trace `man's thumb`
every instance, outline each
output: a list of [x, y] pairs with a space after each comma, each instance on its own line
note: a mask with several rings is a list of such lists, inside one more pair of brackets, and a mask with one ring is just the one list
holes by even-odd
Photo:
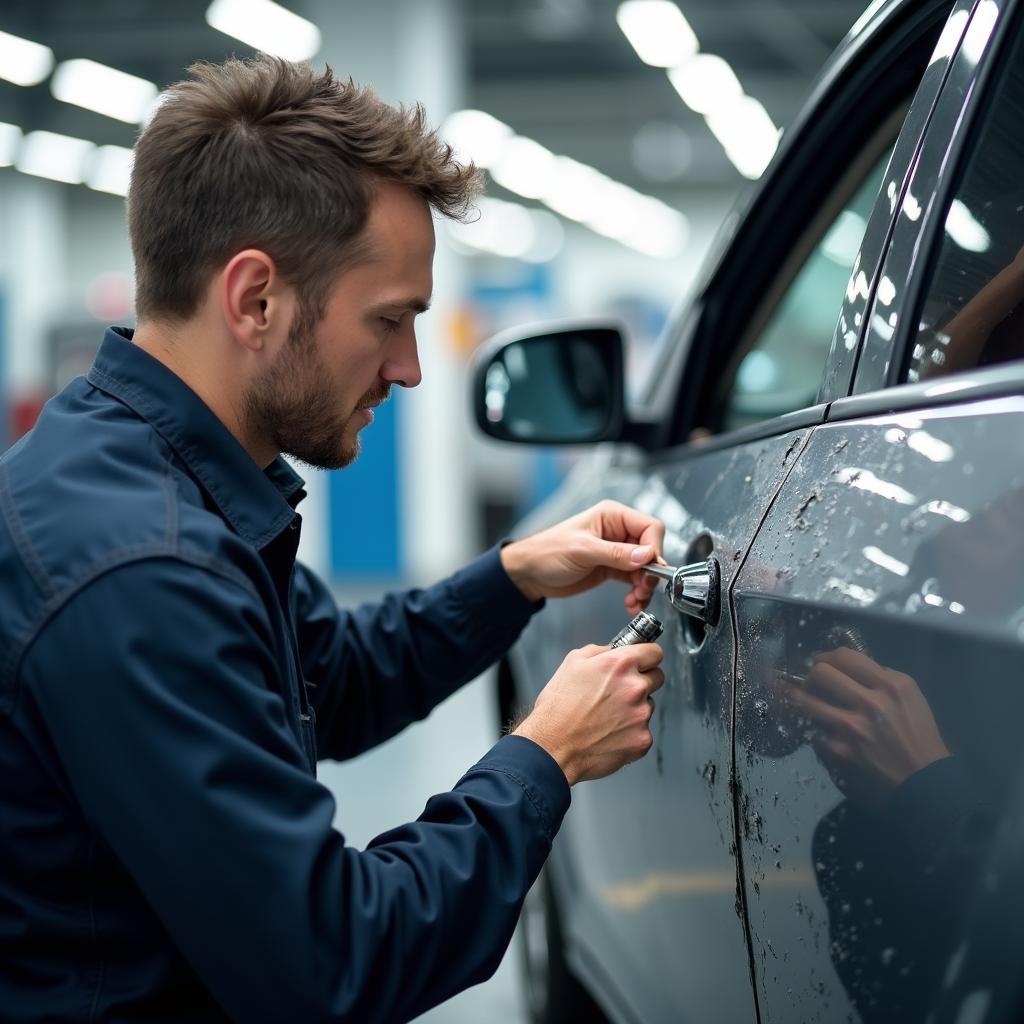
[[641, 565], [645, 564], [650, 561], [654, 553], [651, 545], [641, 545], [632, 547], [629, 551], [629, 561], [632, 566]]

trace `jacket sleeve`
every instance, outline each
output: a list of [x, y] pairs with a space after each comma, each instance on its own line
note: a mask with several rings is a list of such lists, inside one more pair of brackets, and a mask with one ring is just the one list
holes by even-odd
[[381, 603], [365, 605], [354, 611], [341, 610], [324, 584], [306, 567], [297, 564], [294, 584], [296, 627], [303, 671], [316, 712], [318, 756], [338, 760], [351, 757], [393, 736], [411, 722], [425, 718], [437, 704], [494, 663], [513, 644], [533, 614], [544, 602], [529, 603], [505, 573], [496, 547], [454, 575], [429, 588], [388, 595]]
[[431, 798], [420, 818], [378, 837], [362, 852], [348, 847], [332, 826], [334, 803], [330, 793], [309, 774], [281, 698], [265, 609], [245, 583], [169, 559], [156, 559], [113, 570], [76, 595], [42, 631], [22, 662], [22, 695], [42, 717], [83, 814], [118, 856], [184, 956], [232, 1018], [249, 1022], [375, 1022], [407, 1020], [493, 973], [512, 933], [524, 895], [540, 869], [569, 801], [568, 786], [558, 766], [541, 748], [520, 737], [505, 737], [448, 792]]

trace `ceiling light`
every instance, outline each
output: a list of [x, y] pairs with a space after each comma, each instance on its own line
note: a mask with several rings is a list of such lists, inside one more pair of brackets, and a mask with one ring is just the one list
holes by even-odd
[[548, 188], [555, 161], [554, 154], [533, 140], [522, 136], [515, 136], [505, 143], [490, 170], [490, 174], [496, 182], [511, 191], [528, 198], [540, 198]]
[[158, 90], [154, 83], [87, 59], [76, 59], [63, 62], [56, 69], [51, 84], [51, 91], [55, 98], [128, 123], [139, 123], [145, 120], [157, 98]]
[[16, 164], [17, 169], [22, 172], [63, 182], [77, 184], [83, 181], [86, 160], [95, 148], [93, 143], [86, 140], [44, 131], [33, 131], [25, 137]]
[[269, 0], [214, 0], [206, 11], [206, 21], [212, 27], [269, 54], [295, 61], [311, 59], [319, 50], [321, 45], [321, 32], [315, 24]]
[[618, 6], [616, 17], [617, 23], [643, 62], [656, 67], [674, 67], [696, 52], [699, 46], [697, 38], [678, 6], [670, 0], [626, 0]]
[[122, 196], [127, 195], [134, 155], [131, 149], [119, 146], [107, 145], [96, 148], [84, 182], [92, 189]]
[[719, 141], [730, 160], [745, 177], [752, 179], [760, 177], [774, 154], [778, 143], [778, 130], [760, 102], [745, 94], [727, 106], [717, 108], [706, 116], [708, 127]]
[[556, 160], [546, 189], [541, 197], [543, 202], [557, 212], [570, 219], [583, 222], [593, 215], [601, 203], [602, 190], [611, 180], [594, 168], [564, 156], [558, 156]]
[[463, 163], [471, 161], [481, 168], [489, 168], [498, 157], [502, 147], [514, 134], [510, 127], [484, 111], [467, 109], [455, 112], [446, 119], [442, 127], [442, 134], [456, 152], [457, 158]]
[[448, 225], [449, 234], [456, 242], [469, 249], [532, 262], [546, 262], [558, 254], [564, 242], [564, 232], [558, 219], [547, 211], [528, 208], [520, 204], [484, 197], [479, 201], [480, 217], [475, 221], [465, 224], [453, 222]]
[[986, 252], [991, 244], [990, 235], [961, 200], [954, 199], [948, 212], [945, 224], [945, 231], [959, 247], [971, 252]]
[[[445, 137], [479, 164], [482, 156], [493, 180], [510, 191], [527, 198], [539, 200], [554, 211], [641, 252], [665, 258], [678, 255], [687, 239], [688, 223], [683, 215], [664, 203], [613, 180], [587, 164], [555, 154], [532, 139], [514, 134], [508, 126], [482, 111], [466, 110], [451, 116], [444, 126]], [[552, 256], [539, 255], [550, 249], [552, 255], [562, 245], [562, 225], [548, 213], [506, 203], [531, 215], [534, 234], [550, 239], [546, 248], [540, 242], [524, 247], [525, 223], [522, 213], [496, 212], [501, 208], [492, 206], [490, 218], [483, 217], [468, 233], [455, 227], [451, 237], [465, 245], [539, 262]], [[488, 233], [497, 230], [499, 238]]]
[[863, 556], [880, 567], [900, 576], [907, 576], [910, 570], [909, 565], [873, 545], [862, 548]]
[[20, 86], [33, 86], [44, 80], [53, 68], [55, 56], [49, 47], [0, 31], [0, 77]]
[[0, 122], [0, 167], [13, 165], [21, 141], [22, 135], [21, 129], [16, 125]]
[[852, 267], [860, 247], [866, 227], [866, 220], [854, 210], [844, 209], [839, 215], [824, 237], [822, 244], [822, 253], [828, 258], [846, 268]]
[[929, 66], [939, 61], [952, 57], [959, 44], [969, 17], [969, 10], [963, 9], [952, 13], [944, 26], [929, 62]]
[[743, 95], [742, 87], [731, 67], [723, 58], [712, 54], [695, 54], [679, 66], [668, 71], [668, 76], [673, 86], [690, 109], [701, 114], [707, 114], [716, 109], [733, 103]]

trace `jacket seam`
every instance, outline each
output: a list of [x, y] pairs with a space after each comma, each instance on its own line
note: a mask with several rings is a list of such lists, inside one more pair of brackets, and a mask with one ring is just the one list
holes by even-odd
[[[283, 530], [294, 514], [294, 509], [282, 510], [262, 533], [253, 536], [240, 520], [234, 510], [230, 496], [222, 490], [219, 482], [202, 469], [199, 457], [193, 446], [186, 441], [164, 422], [161, 413], [152, 411], [148, 397], [143, 389], [117, 379], [94, 365], [86, 377], [94, 385], [129, 407], [139, 416], [176, 451], [182, 455], [190, 472], [209, 493], [234, 530], [257, 549], [263, 548]], [[132, 400], [147, 409], [143, 412], [131, 405]]]
[[149, 543], [120, 549], [92, 565], [87, 573], [79, 577], [71, 584], [51, 597], [38, 612], [20, 640], [15, 639], [0, 673], [0, 686], [4, 691], [10, 685], [7, 713], [11, 715], [15, 711], [20, 694], [18, 671], [23, 658], [49, 620], [55, 616], [70, 600], [101, 576], [116, 569], [146, 561], [168, 558], [214, 572], [240, 585], [259, 601], [260, 595], [253, 583], [237, 568], [216, 558], [183, 550], [176, 544]]
[[175, 499], [175, 487], [172, 460], [168, 458], [163, 460], [164, 464], [163, 485], [165, 493], [167, 511], [166, 516], [166, 523], [165, 544], [177, 546], [178, 540], [178, 505]]
[[95, 856], [96, 836], [93, 832], [90, 837], [87, 866], [88, 876], [88, 899], [90, 934], [92, 944], [97, 953], [98, 960], [97, 973], [94, 990], [89, 1012], [89, 1022], [95, 1022], [105, 974], [105, 962], [101, 954], [97, 935], [95, 905]]
[[533, 807], [540, 820], [547, 839], [551, 841], [553, 830], [553, 817], [540, 800], [534, 796], [533, 787], [527, 782], [511, 770], [493, 765], [480, 766], [485, 770], [493, 771], [504, 775], [511, 779], [518, 784]]
[[22, 522], [10, 489], [8, 472], [6, 463], [0, 462], [0, 509], [10, 531], [12, 540], [22, 562], [43, 594], [50, 597], [54, 591], [53, 583], [37, 556]]

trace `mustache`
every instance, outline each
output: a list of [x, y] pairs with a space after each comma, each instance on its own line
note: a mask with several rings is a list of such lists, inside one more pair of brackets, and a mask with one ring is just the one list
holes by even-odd
[[363, 409], [373, 405], [377, 405], [381, 404], [389, 399], [391, 392], [391, 385], [385, 385], [385, 386], [366, 393], [357, 408]]

